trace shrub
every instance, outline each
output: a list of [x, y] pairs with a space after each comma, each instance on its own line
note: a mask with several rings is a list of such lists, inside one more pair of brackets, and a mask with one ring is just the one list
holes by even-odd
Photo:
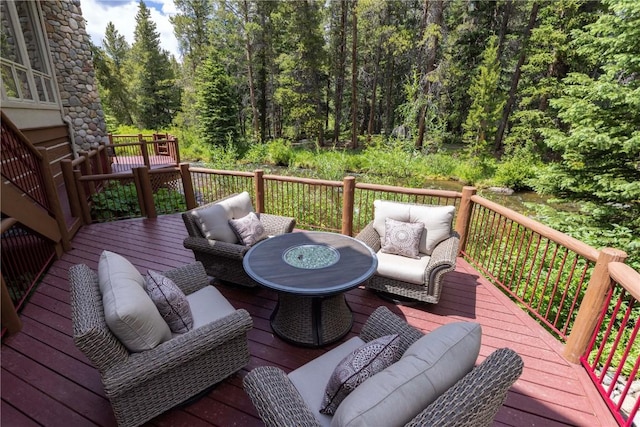
[[498, 164], [495, 174], [492, 180], [490, 181], [493, 185], [510, 188], [516, 191], [528, 190], [533, 188], [532, 184], [537, 175], [538, 167], [537, 162], [533, 155], [522, 152], [515, 153], [504, 161]]
[[279, 166], [289, 166], [290, 163], [293, 156], [293, 151], [290, 144], [282, 139], [277, 139], [272, 141], [267, 144], [267, 159], [272, 163]]

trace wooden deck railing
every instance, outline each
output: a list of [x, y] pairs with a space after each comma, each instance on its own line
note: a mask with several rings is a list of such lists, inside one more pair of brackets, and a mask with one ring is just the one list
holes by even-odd
[[609, 286], [608, 292], [601, 294], [597, 298], [603, 307], [598, 315], [595, 329], [589, 342], [587, 351], [580, 357], [580, 361], [589, 374], [598, 390], [621, 426], [632, 426], [638, 414], [640, 400], [632, 400], [634, 378], [637, 382], [640, 366], [640, 321], [637, 316], [640, 309], [640, 274], [628, 266], [619, 262], [610, 262], [607, 267], [613, 286]]
[[114, 172], [126, 172], [135, 167], [142, 166], [146, 166], [150, 168], [172, 166], [177, 166], [180, 162], [179, 146], [177, 138], [169, 134], [137, 135], [115, 135], [109, 134], [109, 139], [110, 143], [107, 147], [108, 154], [112, 163], [111, 167]]
[[[133, 199], [138, 205], [139, 216], [155, 217], [159, 213], [178, 212], [211, 202], [244, 190], [251, 194], [256, 211], [296, 217], [299, 228], [331, 231], [354, 235], [373, 219], [373, 200], [380, 199], [425, 204], [457, 206], [455, 228], [461, 236], [461, 254], [491, 281], [505, 292], [560, 339], [566, 341], [564, 357], [575, 364], [588, 359], [603, 323], [596, 319], [619, 318], [612, 302], [610, 308], [602, 298], [609, 293], [613, 276], [635, 299], [632, 305], [637, 308], [637, 276], [627, 279], [629, 273], [619, 274], [620, 266], [609, 270], [609, 266], [626, 259], [625, 252], [609, 248], [599, 250], [516, 212], [476, 195], [474, 187], [465, 187], [462, 192], [407, 188], [358, 183], [354, 177], [346, 177], [342, 182], [272, 175], [265, 175], [263, 171], [245, 172], [206, 169], [183, 165], [151, 171], [146, 167], [135, 168], [130, 174], [86, 175], [75, 169], [74, 185], [80, 195], [76, 199], [95, 203], [100, 182], [107, 182], [102, 191], [108, 191], [113, 182], [128, 180], [135, 193]], [[158, 209], [157, 191], [168, 187], [174, 196], [180, 198], [183, 204], [169, 203], [166, 209]], [[613, 360], [614, 355], [637, 354], [606, 346], [598, 353]], [[630, 339], [625, 338], [623, 346], [636, 346], [637, 319], [632, 320]], [[83, 215], [88, 223], [94, 220], [84, 208]], [[632, 377], [638, 373], [638, 360], [630, 372]], [[593, 365], [594, 378], [603, 369]], [[88, 188], [91, 194], [82, 194]]]

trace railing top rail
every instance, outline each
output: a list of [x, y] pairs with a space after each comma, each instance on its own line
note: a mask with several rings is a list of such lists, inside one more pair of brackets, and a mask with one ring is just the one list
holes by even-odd
[[452, 198], [461, 198], [463, 193], [459, 192], [447, 190], [412, 188], [376, 184], [365, 183], [356, 183], [355, 188], [377, 191], [381, 191], [415, 195], [434, 196]]
[[176, 166], [167, 166], [169, 167], [164, 167], [157, 169], [151, 169], [147, 172], [151, 175], [159, 175], [163, 174], [170, 173], [180, 172], [180, 168]]
[[340, 181], [336, 181], [307, 178], [287, 176], [277, 175], [265, 175], [262, 177], [266, 180], [303, 183], [313, 185], [319, 185], [335, 187], [342, 187], [344, 182]]
[[16, 219], [11, 217], [8, 218], [2, 219], [0, 223], [0, 233], [4, 233], [5, 232], [11, 228], [20, 221]]
[[216, 170], [207, 168], [199, 167], [190, 167], [189, 170], [190, 172], [203, 173], [223, 175], [231, 175], [247, 177], [253, 177], [255, 173], [251, 172], [238, 171], [220, 170]]
[[568, 235], [545, 225], [526, 216], [516, 212], [497, 203], [488, 200], [478, 195], [473, 195], [470, 199], [474, 202], [500, 214], [509, 219], [516, 222], [553, 241], [564, 246], [582, 256], [593, 262], [597, 261], [600, 251], [587, 244]]
[[79, 178], [80, 181], [87, 181], [106, 180], [115, 179], [113, 180], [122, 179], [129, 179], [134, 177], [133, 172], [128, 172], [124, 173], [101, 174], [93, 175], [84, 175]]
[[638, 272], [628, 265], [620, 262], [610, 262], [608, 267], [611, 278], [625, 288], [636, 300], [640, 301], [640, 274]]

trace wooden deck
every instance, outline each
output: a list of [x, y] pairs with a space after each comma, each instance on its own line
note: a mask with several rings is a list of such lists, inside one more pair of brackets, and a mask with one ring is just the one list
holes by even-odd
[[[84, 226], [73, 240], [73, 249], [55, 262], [21, 314], [24, 325], [22, 333], [4, 339], [1, 351], [1, 426], [81, 426], [90, 425], [113, 426], [115, 422], [109, 403], [104, 396], [99, 374], [73, 345], [67, 277], [67, 269], [75, 263], [85, 263], [96, 270], [101, 251], [106, 249], [119, 253], [131, 260], [144, 274], [148, 268], [162, 270], [193, 262], [193, 254], [181, 246], [186, 231], [179, 215], [168, 215], [155, 220], [143, 219]], [[524, 373], [510, 391], [505, 405], [497, 415], [495, 425], [524, 426], [616, 426], [615, 422], [581, 367], [567, 363], [561, 356], [562, 346], [460, 258], [456, 270], [447, 276], [441, 301], [438, 305], [393, 306], [361, 287], [347, 293], [347, 299], [355, 314], [354, 334], [358, 332], [369, 314], [379, 305], [387, 305], [413, 325], [427, 332], [445, 323], [456, 321], [474, 321], [482, 324], [483, 334], [480, 360], [499, 347], [510, 347], [521, 355], [525, 363]], [[242, 388], [242, 377], [252, 368], [262, 365], [276, 365], [289, 372], [325, 351], [299, 348], [285, 343], [272, 334], [269, 324], [269, 316], [276, 303], [276, 293], [262, 288], [248, 289], [220, 285], [219, 289], [235, 307], [247, 309], [254, 319], [254, 329], [249, 332], [251, 359], [247, 367], [219, 385], [206, 396], [187, 406], [176, 408], [154, 419], [149, 425], [162, 426], [260, 426], [261, 422]]]

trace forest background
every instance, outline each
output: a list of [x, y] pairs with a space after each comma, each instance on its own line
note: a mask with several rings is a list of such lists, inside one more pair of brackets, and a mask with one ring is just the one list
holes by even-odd
[[269, 162], [286, 167], [311, 169], [321, 178], [340, 179], [346, 173], [358, 173], [370, 181], [422, 187], [426, 178], [454, 179], [478, 186], [499, 186], [551, 195], [559, 200], [575, 202], [572, 209], [559, 211], [537, 205], [536, 218], [596, 247], [611, 246], [626, 250], [635, 269], [640, 270], [640, 4], [637, 0], [567, 0], [545, 1], [521, 0], [388, 0], [282, 1], [174, 0], [178, 13], [170, 19], [182, 53], [181, 63], [160, 48], [158, 31], [143, 0], [139, 4], [133, 45], [129, 44], [110, 22], [101, 47], [94, 47], [94, 60], [109, 131], [116, 133], [137, 133], [142, 129], [171, 132], [179, 138], [182, 158], [232, 169], [248, 164]]

